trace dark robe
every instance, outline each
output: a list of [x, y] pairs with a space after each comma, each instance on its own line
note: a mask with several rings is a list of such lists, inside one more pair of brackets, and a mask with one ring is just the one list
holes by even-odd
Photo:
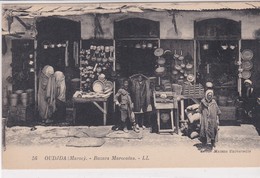
[[246, 88], [247, 87], [243, 88], [242, 93], [243, 104], [243, 108], [248, 112], [248, 111], [252, 111], [256, 104], [256, 96], [255, 91], [252, 87]]
[[218, 115], [222, 114], [215, 100], [213, 98], [211, 102], [206, 101], [206, 100], [204, 97], [201, 101], [201, 102], [199, 109], [200, 114], [201, 112], [200, 127], [200, 136], [201, 140], [203, 140], [208, 143], [209, 142], [212, 140], [218, 141], [218, 136], [217, 138], [219, 121]]
[[133, 111], [136, 112], [142, 113], [147, 111], [147, 106], [151, 104], [150, 101], [150, 83], [148, 79], [141, 82], [140, 83], [137, 79], [133, 79], [132, 82], [132, 99], [134, 104], [134, 108]]

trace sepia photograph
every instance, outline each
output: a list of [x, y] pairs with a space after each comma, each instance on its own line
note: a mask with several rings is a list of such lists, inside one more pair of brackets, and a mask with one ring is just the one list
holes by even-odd
[[113, 168], [179, 168], [260, 167], [260, 2], [255, 1], [225, 2], [70, 2], [9, 2], [1, 3], [2, 17], [2, 54], [1, 59], [2, 93], [2, 169], [80, 169]]

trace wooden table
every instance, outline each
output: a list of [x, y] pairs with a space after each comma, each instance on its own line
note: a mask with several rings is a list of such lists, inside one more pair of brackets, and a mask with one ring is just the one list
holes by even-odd
[[[157, 115], [158, 132], [168, 132], [173, 133], [175, 128], [176, 128], [177, 134], [179, 133], [179, 125], [178, 108], [178, 103], [176, 97], [176, 95], [172, 92], [158, 92], [158, 91], [153, 93], [154, 97], [154, 104], [156, 109]], [[172, 129], [161, 129], [160, 125], [161, 121], [160, 116], [160, 111], [163, 110], [170, 110], [171, 128]], [[163, 99], [158, 96], [163, 94], [167, 95], [167, 98]], [[173, 111], [175, 108], [176, 112], [176, 113], [174, 117]], [[176, 121], [176, 127], [175, 127], [174, 120]]]
[[[73, 97], [72, 102], [73, 100], [73, 122], [75, 125], [76, 119], [76, 109], [75, 104], [86, 103], [93, 103], [103, 114], [103, 125], [106, 125], [107, 119], [107, 114], [108, 102], [108, 98], [111, 96], [112, 92], [110, 92], [110, 93], [103, 97], [99, 97], [85, 98]], [[101, 105], [98, 103], [102, 103]]]

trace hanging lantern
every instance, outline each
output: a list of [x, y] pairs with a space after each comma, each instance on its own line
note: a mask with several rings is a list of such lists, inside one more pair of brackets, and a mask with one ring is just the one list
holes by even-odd
[[228, 47], [232, 50], [234, 50], [236, 47], [236, 45], [232, 44]]
[[221, 47], [223, 50], [227, 50], [228, 46], [227, 44], [222, 44]]
[[204, 50], [208, 50], [209, 48], [209, 44], [205, 43], [204, 45], [203, 43], [203, 48]]

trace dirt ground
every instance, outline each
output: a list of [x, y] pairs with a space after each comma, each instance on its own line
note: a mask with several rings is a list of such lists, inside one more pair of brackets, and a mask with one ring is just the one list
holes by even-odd
[[[78, 142], [74, 147], [126, 147], [149, 146], [176, 147], [174, 146], [188, 147], [196, 150], [200, 150], [202, 146], [200, 142], [197, 138], [191, 140], [189, 137], [178, 134], [163, 133], [159, 134], [150, 132], [149, 128], [141, 129], [138, 134], [133, 131], [129, 131], [129, 133], [125, 133], [122, 131], [112, 131], [110, 126], [67, 126], [63, 127], [45, 126], [34, 126], [36, 128], [28, 127], [15, 126], [6, 129], [6, 150], [10, 146], [46, 146], [61, 147], [74, 146], [67, 143]], [[238, 126], [220, 126], [219, 135], [219, 142], [216, 144], [219, 149], [231, 148], [236, 149], [260, 149], [260, 137], [253, 125], [245, 124]], [[81, 144], [81, 139], [88, 143]]]

